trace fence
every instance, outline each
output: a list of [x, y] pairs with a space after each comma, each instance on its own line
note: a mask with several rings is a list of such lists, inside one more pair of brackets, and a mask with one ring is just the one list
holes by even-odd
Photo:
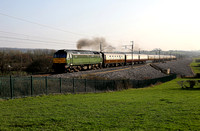
[[33, 96], [45, 94], [48, 95], [48, 94], [61, 93], [70, 93], [91, 92], [99, 92], [112, 91], [131, 88], [140, 88], [145, 87], [158, 82], [164, 82], [169, 81], [177, 77], [175, 76], [177, 75], [170, 75], [165, 77], [153, 79], [145, 80], [98, 80], [86, 79], [64, 78], [42, 77], [11, 77], [13, 76], [7, 77], [0, 77], [0, 98], [5, 99], [29, 96]]

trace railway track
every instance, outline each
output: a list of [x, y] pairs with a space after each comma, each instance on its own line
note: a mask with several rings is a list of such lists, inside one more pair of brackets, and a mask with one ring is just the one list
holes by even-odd
[[[40, 77], [49, 76], [47, 77], [62, 78], [88, 78], [88, 79], [92, 78], [109, 79], [132, 79], [137, 80], [150, 79], [162, 77], [167, 76], [167, 75], [149, 65], [151, 63], [147, 63], [142, 65], [140, 64], [136, 65], [138, 64], [133, 65], [133, 69], [131, 69], [132, 67], [131, 65], [127, 66], [122, 66], [105, 68], [101, 69], [91, 70], [82, 71], [70, 73], [62, 73], [58, 74], [54, 73], [50, 73], [34, 75], [35, 76]], [[176, 74], [180, 75], [189, 76], [193, 75], [189, 66], [188, 66], [190, 62], [191, 64], [192, 59], [184, 59], [182, 60], [172, 61], [164, 63], [154, 63], [162, 69], [164, 70], [166, 69], [170, 69], [170, 72]]]
[[127, 70], [132, 68], [134, 68], [132, 69], [137, 68], [147, 65], [148, 64], [144, 64], [140, 65], [134, 65], [133, 67], [131, 66], [122, 66], [117, 69], [116, 68], [118, 67], [106, 68], [102, 70], [99, 70], [95, 72], [91, 73], [83, 74], [80, 76], [84, 77], [94, 75], [108, 73], [120, 71]]
[[[112, 67], [99, 69], [87, 70], [81, 71], [70, 73], [69, 72], [65, 73], [58, 73], [60, 74], [52, 73], [46, 74], [36, 75], [38, 76], [42, 76], [57, 77], [72, 78], [77, 78], [77, 77], [81, 78], [79, 77], [83, 78], [88, 76], [92, 76], [100, 74], [112, 73], [113, 72], [122, 71], [127, 70], [132, 68], [132, 66], [130, 65], [126, 66], [124, 66]], [[133, 65], [133, 68], [136, 68], [141, 67], [145, 65], [148, 65], [146, 64], [140, 64], [136, 65]]]
[[136, 68], [141, 67], [145, 65], [148, 65], [146, 64], [139, 64], [137, 65], [133, 65], [133, 67], [131, 65], [127, 66], [123, 66], [113, 67], [98, 69], [92, 70], [86, 70], [77, 72], [69, 73], [70, 72], [64, 73], [55, 73], [55, 72], [40, 74], [33, 75], [31, 76], [38, 77], [52, 76], [61, 75], [66, 75], [73, 76], [73, 74], [80, 74], [80, 76], [84, 77], [88, 75], [102, 74], [105, 73], [120, 71], [126, 70], [131, 68]]

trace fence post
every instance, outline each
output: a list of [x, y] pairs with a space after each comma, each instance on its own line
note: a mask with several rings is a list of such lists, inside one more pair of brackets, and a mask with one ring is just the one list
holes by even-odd
[[33, 96], [33, 77], [31, 75], [31, 96]]
[[85, 79], [85, 92], [87, 92], [87, 79]]
[[48, 95], [48, 77], [46, 75], [45, 80], [46, 91], [46, 95]]
[[13, 98], [13, 82], [11, 74], [10, 76], [10, 87], [11, 99]]
[[73, 77], [73, 93], [75, 93], [75, 79]]
[[62, 78], [60, 76], [60, 93], [62, 93]]

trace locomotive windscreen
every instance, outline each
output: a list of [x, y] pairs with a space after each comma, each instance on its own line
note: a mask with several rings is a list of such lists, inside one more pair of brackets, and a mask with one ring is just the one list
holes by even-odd
[[57, 52], [54, 54], [54, 58], [66, 58], [67, 54], [66, 52], [61, 52], [63, 53]]

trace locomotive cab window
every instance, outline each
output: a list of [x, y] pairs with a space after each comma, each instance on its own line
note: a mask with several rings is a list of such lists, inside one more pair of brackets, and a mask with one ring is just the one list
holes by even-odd
[[54, 58], [66, 58], [66, 55], [68, 54], [62, 54], [64, 53], [60, 54], [62, 53], [55, 53], [54, 56]]

